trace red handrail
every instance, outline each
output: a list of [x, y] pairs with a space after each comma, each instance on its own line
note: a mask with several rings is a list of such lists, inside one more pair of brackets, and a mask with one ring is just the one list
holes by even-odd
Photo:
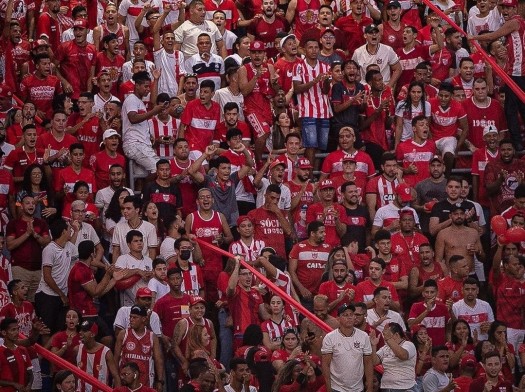
[[90, 384], [94, 387], [104, 392], [112, 392], [113, 390], [111, 387], [103, 383], [91, 375], [83, 371], [69, 362], [48, 350], [38, 344], [34, 344], [33, 348], [34, 347], [38, 354], [45, 358], [49, 361], [53, 363], [69, 370], [74, 373], [75, 376]]
[[[297, 301], [286, 293], [272, 282], [269, 279], [256, 269], [241, 259], [241, 264], [255, 275], [260, 280], [269, 287], [276, 293], [296, 308], [324, 331], [328, 333], [332, 331], [332, 328], [325, 323], [309, 311]], [[196, 237], [196, 240], [199, 244], [225, 256], [234, 259], [235, 255], [217, 247]]]
[[[511, 77], [507, 75], [505, 71], [497, 64], [495, 60], [484, 51], [477, 41], [473, 40], [472, 43], [476, 48], [485, 60], [490, 64], [492, 68], [498, 75], [512, 90], [519, 98], [525, 104], [525, 94], [517, 84], [513, 81]], [[435, 12], [451, 26], [455, 29], [462, 35], [466, 37], [467, 35], [464, 30], [460, 27], [439, 8], [433, 4], [432, 4], [430, 0], [422, 0], [427, 6]]]

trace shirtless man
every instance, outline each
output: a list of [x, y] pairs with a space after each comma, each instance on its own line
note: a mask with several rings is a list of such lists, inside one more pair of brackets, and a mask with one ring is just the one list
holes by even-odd
[[437, 281], [445, 276], [443, 271], [444, 265], [443, 263], [436, 263], [434, 260], [434, 252], [430, 243], [419, 245], [419, 256], [421, 262], [419, 266], [413, 267], [409, 274], [409, 286], [408, 284], [409, 295], [413, 298], [422, 298], [421, 296], [424, 288], [423, 285], [426, 280], [432, 279]]
[[[320, 355], [321, 353], [321, 347], [323, 339], [326, 334], [322, 329], [309, 319], [305, 317], [302, 321], [300, 326], [301, 336], [301, 340], [309, 345], [309, 350], [311, 354]], [[319, 294], [313, 298], [313, 314], [333, 329], [337, 329], [339, 327], [339, 323], [337, 319], [329, 314], [329, 301], [327, 296]]]
[[451, 255], [459, 255], [464, 257], [468, 263], [470, 272], [474, 272], [474, 258], [476, 255], [479, 259], [483, 260], [485, 256], [481, 243], [478, 231], [472, 227], [465, 226], [465, 211], [460, 203], [451, 209], [450, 213], [451, 225], [438, 233], [435, 246], [436, 250], [436, 260], [439, 264], [443, 259], [447, 265]]

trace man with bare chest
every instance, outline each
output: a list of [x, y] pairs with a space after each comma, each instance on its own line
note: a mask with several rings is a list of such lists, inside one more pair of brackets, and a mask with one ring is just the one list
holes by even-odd
[[471, 274], [474, 270], [474, 258], [476, 257], [481, 261], [485, 258], [478, 231], [465, 225], [466, 217], [466, 212], [463, 206], [459, 202], [450, 210], [451, 225], [438, 233], [435, 246], [436, 260], [438, 263], [444, 260], [447, 267], [449, 259], [453, 255], [459, 255], [464, 257], [467, 261]]

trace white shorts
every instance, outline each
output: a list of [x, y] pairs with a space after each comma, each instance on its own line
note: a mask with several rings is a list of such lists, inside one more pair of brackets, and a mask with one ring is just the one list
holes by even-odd
[[129, 143], [123, 144], [123, 150], [127, 158], [133, 161], [140, 166], [145, 170], [150, 173], [156, 173], [156, 163], [160, 158], [155, 153], [155, 152], [151, 146], [144, 143], [136, 142]]
[[448, 152], [454, 154], [457, 146], [457, 140], [455, 137], [451, 136], [449, 137], [444, 137], [439, 139], [435, 141], [437, 149], [441, 152], [442, 156], [443, 155]]
[[477, 277], [480, 282], [485, 282], [486, 280], [485, 274], [484, 271], [484, 266], [482, 262], [480, 262], [476, 257], [474, 260], [474, 269]]

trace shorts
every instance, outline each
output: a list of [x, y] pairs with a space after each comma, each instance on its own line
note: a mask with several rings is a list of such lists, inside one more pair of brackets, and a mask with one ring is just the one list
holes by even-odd
[[321, 119], [309, 117], [301, 118], [302, 141], [304, 148], [317, 148], [321, 150], [326, 150], [328, 143], [328, 136], [330, 127], [330, 123], [329, 119]]
[[260, 114], [256, 113], [245, 113], [246, 120], [251, 126], [254, 138], [259, 138], [265, 135], [270, 134], [271, 130], [271, 122], [266, 121]]
[[40, 269], [35, 271], [29, 270], [19, 266], [12, 266], [11, 270], [12, 272], [13, 279], [18, 279], [25, 283], [28, 287], [27, 301], [34, 302], [35, 294], [39, 286], [40, 280], [41, 282], [42, 273]]
[[439, 139], [435, 141], [437, 149], [441, 152], [443, 156], [446, 152], [454, 154], [457, 147], [457, 140], [454, 136], [450, 136], [448, 137], [444, 137]]
[[155, 153], [155, 152], [151, 146], [140, 142], [135, 141], [123, 145], [123, 150], [127, 158], [130, 159], [150, 173], [156, 173], [156, 163], [160, 158]]

